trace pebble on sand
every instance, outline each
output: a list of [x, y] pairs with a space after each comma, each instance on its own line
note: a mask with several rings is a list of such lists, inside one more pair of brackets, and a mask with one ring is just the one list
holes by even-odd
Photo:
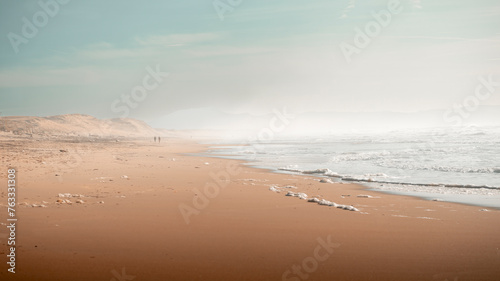
[[374, 198], [374, 197], [370, 195], [360, 194], [361, 195], [357, 195], [357, 197], [362, 198]]
[[73, 202], [68, 199], [58, 199], [57, 198], [56, 203], [63, 204], [73, 204], [71, 203]]

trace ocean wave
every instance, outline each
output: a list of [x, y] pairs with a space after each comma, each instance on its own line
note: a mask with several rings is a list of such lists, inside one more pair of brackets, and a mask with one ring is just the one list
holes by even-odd
[[464, 173], [486, 173], [484, 174], [493, 173], [500, 173], [500, 168], [496, 167], [481, 167], [477, 168], [469, 167], [444, 166], [440, 165], [424, 165], [413, 163], [402, 163], [399, 161], [392, 161], [386, 160], [384, 161], [379, 161], [375, 162], [376, 165], [381, 167], [398, 169], [407, 170], [413, 170], [434, 171], [441, 172]]
[[444, 155], [450, 155], [456, 153], [465, 154], [478, 149], [478, 146], [458, 147], [435, 147], [421, 146], [423, 147], [409, 148], [391, 151], [383, 150], [379, 151], [349, 152], [345, 152], [331, 157], [329, 162], [335, 163], [355, 161], [365, 161], [391, 159], [397, 160], [398, 159], [403, 159], [414, 156], [425, 157], [425, 156], [432, 157], [438, 157]]
[[358, 161], [364, 161], [380, 159], [387, 156], [392, 155], [393, 155], [393, 153], [388, 151], [375, 151], [371, 152], [363, 152], [359, 153], [355, 152], [344, 153], [339, 155], [334, 156], [330, 158], [330, 162], [335, 162]]
[[489, 189], [500, 190], [500, 187], [485, 185], [456, 184], [436, 183], [423, 183], [407, 182], [384, 180], [379, 178], [387, 178], [398, 179], [395, 177], [391, 177], [383, 173], [378, 173], [362, 175], [342, 175], [332, 171], [327, 168], [311, 170], [290, 169], [285, 167], [286, 168], [279, 168], [278, 170], [291, 172], [303, 174], [316, 175], [337, 178], [342, 181], [357, 182], [366, 182], [371, 183], [390, 184], [412, 186], [426, 186], [431, 187], [454, 188], [484, 189]]

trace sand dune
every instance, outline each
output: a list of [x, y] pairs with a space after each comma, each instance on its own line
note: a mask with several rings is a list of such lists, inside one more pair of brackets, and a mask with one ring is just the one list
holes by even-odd
[[22, 116], [16, 116], [0, 117], [0, 131], [11, 133], [17, 135], [46, 136], [88, 136], [111, 137], [121, 136], [124, 137], [148, 137], [165, 133], [154, 129], [142, 121], [128, 118], [98, 119], [90, 115], [74, 114], [68, 115], [63, 115], [44, 117]]

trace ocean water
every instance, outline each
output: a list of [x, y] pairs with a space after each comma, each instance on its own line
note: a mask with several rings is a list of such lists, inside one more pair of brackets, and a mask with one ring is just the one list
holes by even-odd
[[249, 165], [270, 169], [277, 172], [304, 174], [320, 177], [327, 177], [334, 181], [357, 182], [374, 189], [388, 192], [461, 203], [500, 208], [500, 127], [469, 127], [456, 129], [434, 129], [415, 131], [398, 131], [374, 134], [351, 134], [278, 138], [271, 140], [238, 141], [245, 146], [225, 146], [221, 143], [211, 149], [210, 154], [228, 158], [247, 160]]

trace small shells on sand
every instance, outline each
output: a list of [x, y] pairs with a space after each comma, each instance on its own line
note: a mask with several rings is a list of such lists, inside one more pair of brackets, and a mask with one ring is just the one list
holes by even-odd
[[334, 183], [332, 180], [328, 179], [322, 179], [318, 182], [323, 183]]
[[[351, 205], [343, 205], [323, 199], [319, 199], [315, 197], [311, 198], [308, 198], [308, 195], [304, 193], [288, 191], [285, 196], [294, 197], [298, 197], [299, 199], [306, 200], [312, 203], [316, 203], [320, 205], [329, 206], [346, 210], [359, 212], [359, 209], [358, 209]], [[293, 186], [280, 187], [273, 185], [268, 189], [271, 191], [279, 193], [280, 192], [285, 188], [297, 188]], [[368, 195], [358, 195], [358, 197], [374, 198], [372, 196]], [[344, 195], [341, 197], [347, 196], [351, 196], [349, 195]]]
[[32, 204], [27, 206], [30, 206], [28, 207], [39, 208], [46, 208], [47, 206], [43, 204]]
[[298, 197], [298, 198], [303, 200], [307, 200], [307, 194], [303, 193], [295, 193], [290, 191], [285, 195], [287, 196]]
[[279, 189], [273, 186], [272, 186], [268, 189], [271, 191], [279, 193], [281, 191]]
[[308, 199], [308, 203], [309, 202], [317, 203], [321, 201], [317, 198], [312, 198]]
[[60, 198], [68, 198], [77, 197], [75, 198], [85, 197], [85, 196], [81, 194], [77, 194], [63, 193], [59, 193], [58, 196]]

